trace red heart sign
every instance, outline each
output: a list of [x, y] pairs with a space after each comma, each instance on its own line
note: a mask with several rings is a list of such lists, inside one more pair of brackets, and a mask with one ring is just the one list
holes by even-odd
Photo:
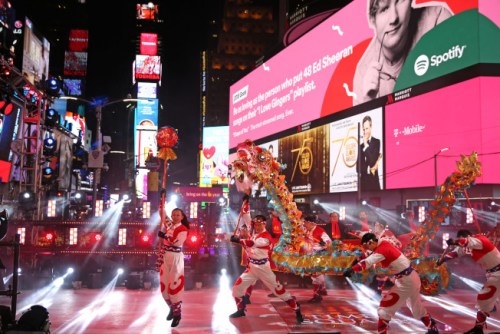
[[211, 148], [204, 148], [203, 150], [203, 154], [206, 159], [210, 159], [214, 156], [216, 149], [214, 146], [209, 147]]

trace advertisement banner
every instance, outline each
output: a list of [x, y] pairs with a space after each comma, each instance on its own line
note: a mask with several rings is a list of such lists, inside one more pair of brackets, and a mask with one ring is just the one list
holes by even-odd
[[[372, 1], [354, 0], [275, 56], [264, 63], [230, 88], [230, 149], [246, 139], [256, 140], [334, 113], [380, 98], [386, 99], [389, 94], [445, 75], [481, 62], [500, 63], [500, 45], [492, 42], [500, 39], [500, 32], [498, 18], [491, 7], [491, 1], [484, 0], [480, 2], [484, 9], [478, 12], [478, 1], [448, 0], [407, 0], [399, 2], [402, 23], [393, 27], [383, 8], [366, 8]], [[361, 22], [353, 26], [352, 21]]]
[[82, 52], [87, 52], [88, 46], [88, 30], [78, 29], [71, 29], [69, 35], [69, 51]]
[[139, 80], [141, 79], [150, 80], [160, 80], [161, 76], [161, 60], [160, 56], [136, 55], [135, 66], [135, 78]]
[[322, 126], [293, 135], [279, 140], [279, 148], [281, 163], [286, 164], [287, 168], [283, 172], [290, 189], [293, 193], [306, 194], [323, 193], [327, 192], [328, 176], [326, 172], [328, 169], [328, 143], [327, 141], [329, 128], [326, 126]]
[[158, 52], [158, 35], [154, 33], [141, 33], [140, 36], [140, 53], [141, 55], [145, 55], [156, 56]]
[[[358, 170], [361, 174], [361, 191], [379, 190], [383, 188], [384, 152], [382, 107], [377, 109], [344, 119], [329, 124], [329, 168], [330, 172], [329, 185], [329, 191], [333, 193], [354, 191], [358, 191]], [[361, 170], [358, 166], [358, 154], [361, 154]], [[360, 130], [360, 140], [358, 143], [358, 125]]]
[[86, 76], [87, 72], [87, 56], [88, 56], [87, 52], [81, 52], [65, 51], [64, 64], [64, 75], [73, 76]]
[[217, 202], [217, 199], [223, 196], [223, 189], [219, 187], [206, 188], [192, 187], [174, 187], [172, 191], [180, 195], [181, 195], [184, 202]]
[[139, 100], [137, 103], [137, 107], [135, 115], [135, 138], [134, 142], [135, 152], [135, 165], [140, 168], [146, 168], [146, 160], [157, 156], [157, 148], [156, 137], [158, 126], [158, 99], [151, 99], [149, 100]]
[[49, 41], [45, 38], [37, 34], [32, 22], [27, 18], [25, 18], [24, 41], [22, 64], [22, 70], [23, 74], [31, 84], [38, 83], [48, 79], [49, 73], [50, 47]]
[[203, 127], [203, 148], [200, 153], [200, 187], [210, 187], [215, 184], [228, 184], [228, 162], [229, 156], [228, 137], [229, 135], [227, 126], [223, 126], [219, 127]]

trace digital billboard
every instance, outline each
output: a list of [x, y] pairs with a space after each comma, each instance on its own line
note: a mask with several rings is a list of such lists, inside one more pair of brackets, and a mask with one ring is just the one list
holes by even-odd
[[81, 96], [82, 94], [82, 80], [80, 79], [72, 79], [64, 78], [63, 81], [63, 85], [65, 88], [68, 95], [73, 96]]
[[[80, 139], [83, 144], [87, 141], [86, 134], [87, 136], [87, 129], [85, 117], [81, 117], [78, 113], [69, 111], [68, 110], [65, 114], [64, 120], [66, 121], [66, 129], [70, 129], [71, 133], [72, 133], [76, 136], [75, 143]], [[68, 127], [67, 124], [72, 124]]]
[[145, 55], [156, 56], [158, 52], [158, 35], [154, 33], [141, 33], [140, 36], [140, 53], [141, 55]]
[[64, 75], [73, 76], [86, 76], [87, 70], [87, 56], [88, 56], [87, 52], [83, 52], [65, 51], [64, 64]]
[[480, 6], [485, 6], [478, 12], [478, 1], [448, 0], [424, 0], [404, 1], [400, 3], [406, 14], [404, 24], [396, 25], [393, 29], [377, 27], [386, 13], [381, 9], [373, 9], [370, 17], [367, 0], [354, 0], [275, 56], [230, 87], [230, 149], [246, 139], [256, 140], [319, 118], [380, 98], [380, 106], [388, 94], [455, 72], [481, 62], [500, 63], [500, 45], [491, 42], [500, 38], [499, 19], [488, 0], [479, 1]]
[[88, 46], [88, 30], [76, 29], [71, 29], [69, 35], [69, 51], [82, 52], [87, 52]]
[[436, 176], [438, 184], [443, 183], [447, 176], [457, 169], [456, 162], [460, 160], [460, 155], [469, 155], [474, 151], [478, 153], [479, 160], [482, 164], [483, 176], [476, 179], [476, 183], [500, 184], [500, 175], [497, 171], [500, 161], [500, 154], [498, 154], [498, 131], [500, 124], [498, 113], [500, 106], [500, 98], [496, 90], [500, 82], [500, 77], [479, 77], [387, 106], [385, 111], [386, 165], [386, 183], [387, 189], [434, 186]]
[[49, 71], [50, 48], [50, 44], [48, 40], [36, 32], [31, 21], [25, 17], [24, 42], [23, 48], [22, 69], [23, 75], [27, 78], [30, 83], [35, 84], [35, 82], [41, 82], [48, 79]]
[[139, 100], [137, 103], [137, 107], [135, 115], [135, 150], [136, 166], [140, 168], [146, 168], [146, 160], [152, 157], [156, 157], [157, 153], [156, 135], [158, 127], [158, 99], [152, 99], [150, 100]]
[[156, 80], [160, 80], [161, 66], [161, 61], [160, 56], [136, 55], [135, 66], [135, 78], [137, 79]]
[[200, 187], [210, 187], [214, 184], [228, 184], [228, 178], [229, 151], [228, 142], [228, 126], [221, 126], [219, 127], [203, 127], [203, 149], [201, 150], [200, 165]]
[[[358, 191], [358, 172], [360, 172], [361, 188], [362, 192], [367, 191], [384, 189], [383, 177], [384, 161], [383, 118], [382, 108], [378, 108], [373, 110], [330, 123], [329, 128], [329, 192], [334, 193], [354, 191]], [[361, 168], [358, 168], [358, 154], [361, 154], [360, 161]], [[358, 125], [360, 138], [358, 143]]]
[[153, 82], [138, 82], [137, 87], [137, 97], [139, 98], [152, 99], [156, 99], [157, 97], [157, 83]]
[[151, 2], [150, 2], [146, 4], [137, 4], [136, 7], [136, 19], [141, 20], [157, 20], [158, 18], [158, 5], [155, 4]]

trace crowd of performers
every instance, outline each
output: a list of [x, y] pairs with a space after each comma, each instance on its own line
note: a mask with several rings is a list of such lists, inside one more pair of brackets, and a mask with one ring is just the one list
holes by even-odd
[[[391, 278], [393, 285], [382, 297], [378, 309], [378, 333], [387, 333], [388, 323], [405, 303], [416, 319], [420, 319], [430, 334], [438, 333], [436, 322], [422, 304], [420, 293], [421, 281], [418, 273], [412, 266], [410, 260], [402, 252], [402, 244], [387, 227], [387, 223], [382, 220], [375, 221], [373, 228], [369, 227], [367, 213], [361, 213], [358, 229], [346, 232], [360, 239], [360, 244], [364, 251], [363, 255], [355, 260], [351, 267], [344, 270], [343, 277], [350, 277], [356, 272], [361, 272], [377, 264], [395, 274]], [[266, 228], [266, 217], [260, 214], [251, 219], [247, 196], [245, 196], [240, 216], [242, 224], [228, 240], [243, 247], [246, 267], [244, 271], [234, 283], [232, 291], [237, 309], [229, 318], [238, 318], [246, 316], [246, 307], [250, 302], [250, 297], [253, 285], [259, 280], [277, 297], [284, 301], [293, 311], [298, 323], [302, 323], [304, 319], [300, 305], [275, 275], [275, 267], [271, 257], [274, 245], [277, 241]], [[481, 234], [474, 235], [468, 230], [458, 230], [457, 238], [447, 240], [448, 248], [436, 262], [437, 266], [458, 256], [470, 254], [474, 261], [478, 262], [486, 272], [486, 282], [477, 297], [478, 310], [474, 327], [465, 333], [472, 334], [483, 333], [488, 318], [500, 293], [500, 253], [497, 247], [497, 242], [500, 238], [500, 226], [488, 236]], [[184, 257], [181, 250], [189, 230], [189, 223], [182, 209], [174, 209], [165, 231], [158, 232], [163, 242], [156, 267], [160, 273], [160, 284], [162, 296], [169, 307], [168, 321], [172, 320], [171, 327], [179, 326], [181, 318], [181, 306], [184, 289]], [[314, 214], [303, 217], [303, 236], [302, 251], [306, 254], [322, 254], [333, 240], [342, 238], [345, 232], [338, 222], [338, 213], [331, 213], [327, 230], [318, 225]], [[327, 294], [324, 274], [313, 274], [311, 278], [313, 286], [312, 298], [308, 302], [317, 303], [322, 301], [322, 296]], [[380, 293], [387, 281], [387, 276], [376, 276]], [[416, 227], [412, 222], [412, 215], [407, 213], [409, 231], [413, 231]], [[280, 220], [274, 215], [278, 222], [272, 224], [272, 231], [279, 235], [277, 226]]]

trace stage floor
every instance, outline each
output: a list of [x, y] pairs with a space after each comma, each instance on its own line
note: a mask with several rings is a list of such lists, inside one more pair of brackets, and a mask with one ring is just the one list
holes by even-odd
[[[203, 288], [186, 291], [182, 308], [182, 319], [178, 328], [172, 328], [165, 318], [168, 312], [168, 308], [162, 299], [158, 289], [146, 290], [132, 290], [121, 287], [116, 287], [111, 283], [103, 289], [61, 289], [53, 286], [35, 291], [25, 291], [18, 297], [17, 318], [31, 305], [39, 304], [49, 308], [52, 334], [117, 334], [130, 333], [135, 334], [178, 333], [360, 333], [376, 332], [377, 316], [376, 310], [380, 296], [370, 289], [362, 285], [351, 286], [346, 284], [340, 289], [329, 289], [321, 304], [310, 304], [306, 302], [312, 297], [311, 288], [288, 287], [302, 305], [302, 311], [306, 321], [300, 325], [296, 325], [294, 313], [277, 297], [268, 297], [269, 291], [259, 288], [255, 289], [245, 318], [229, 319], [228, 315], [236, 310], [230, 288], [233, 283], [221, 275], [218, 287]], [[438, 322], [442, 333], [462, 333], [473, 326], [476, 312], [474, 306], [476, 294], [472, 289], [454, 289], [434, 297], [424, 297], [424, 304]], [[389, 333], [425, 333], [425, 329], [420, 321], [412, 319], [407, 308], [403, 308], [390, 325]], [[489, 318], [486, 333], [500, 332], [500, 309]], [[3, 305], [10, 305], [10, 298], [1, 296]]]

